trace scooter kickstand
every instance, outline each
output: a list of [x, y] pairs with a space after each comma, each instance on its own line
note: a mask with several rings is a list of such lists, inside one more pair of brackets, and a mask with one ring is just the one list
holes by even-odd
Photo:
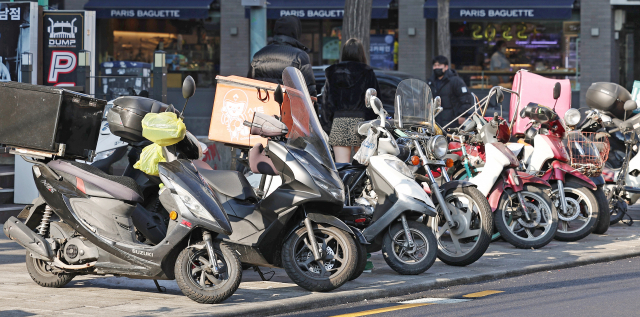
[[153, 280], [158, 291], [158, 292], [163, 293], [167, 292], [166, 291], [166, 287], [162, 286], [161, 287], [156, 279]]

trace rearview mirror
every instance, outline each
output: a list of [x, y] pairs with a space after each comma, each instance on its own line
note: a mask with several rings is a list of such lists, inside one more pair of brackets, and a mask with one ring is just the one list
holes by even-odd
[[443, 108], [441, 106], [441, 98], [440, 96], [436, 96], [438, 97], [434, 98], [434, 112], [433, 117], [435, 118], [441, 111], [442, 113]]
[[501, 89], [497, 89], [496, 92], [496, 101], [498, 105], [503, 103], [504, 98], [504, 94]]
[[377, 92], [374, 88], [370, 88], [366, 90], [365, 97], [365, 104], [367, 108], [371, 108], [371, 104], [370, 104], [372, 95], [373, 96], [377, 96]]
[[561, 89], [561, 84], [558, 82], [555, 83], [553, 90], [553, 96], [554, 100], [556, 100], [560, 97]]
[[182, 94], [184, 99], [188, 99], [192, 97], [195, 94], [196, 86], [194, 79], [190, 76], [187, 76], [183, 82], [182, 89]]
[[282, 106], [283, 100], [283, 93], [282, 89], [280, 85], [279, 84], [274, 92], [274, 100], [281, 106]]
[[632, 100], [629, 100], [624, 103], [624, 110], [627, 111], [632, 111], [636, 109], [637, 109], [637, 105], [636, 101]]

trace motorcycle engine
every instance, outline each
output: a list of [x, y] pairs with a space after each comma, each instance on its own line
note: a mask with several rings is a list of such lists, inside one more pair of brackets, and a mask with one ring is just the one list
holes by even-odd
[[93, 243], [83, 238], [79, 237], [75, 237], [71, 239], [64, 245], [63, 254], [66, 261], [71, 264], [84, 263], [93, 261], [97, 260], [99, 255], [97, 247]]

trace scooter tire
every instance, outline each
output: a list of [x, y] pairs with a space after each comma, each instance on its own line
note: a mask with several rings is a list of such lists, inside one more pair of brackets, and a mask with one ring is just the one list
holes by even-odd
[[358, 249], [354, 240], [351, 235], [335, 227], [316, 223], [314, 226], [314, 231], [315, 235], [332, 236], [339, 241], [344, 249], [342, 257], [343, 261], [342, 265], [336, 273], [327, 277], [313, 276], [307, 271], [303, 271], [298, 264], [296, 260], [297, 248], [301, 239], [308, 239], [306, 227], [302, 227], [293, 232], [285, 242], [282, 251], [282, 264], [289, 278], [301, 287], [307, 290], [315, 292], [326, 292], [338, 288], [347, 282], [353, 275], [357, 265], [358, 257]]
[[[565, 197], [567, 194], [565, 189], [570, 189], [583, 196], [589, 205], [594, 209], [591, 214], [589, 219], [585, 225], [580, 230], [573, 232], [568, 232], [562, 231], [562, 219], [559, 218], [558, 229], [555, 236], [555, 239], [560, 241], [571, 242], [577, 241], [582, 239], [589, 235], [594, 229], [598, 221], [600, 211], [595, 208], [599, 207], [598, 201], [591, 190], [579, 184], [571, 182], [567, 182], [564, 184], [565, 190]], [[552, 185], [552, 190], [557, 190], [557, 184], [555, 181]]]
[[[446, 200], [449, 195], [456, 193], [462, 194], [468, 196], [476, 205], [479, 212], [479, 217], [481, 222], [480, 233], [477, 237], [476, 243], [472, 250], [460, 256], [452, 256], [444, 252], [439, 245], [437, 255], [438, 259], [449, 265], [456, 266], [464, 266], [472, 264], [480, 258], [486, 251], [490, 245], [494, 228], [493, 227], [493, 213], [486, 197], [475, 187], [465, 187], [461, 188], [457, 188], [447, 193]], [[438, 229], [437, 225], [431, 219], [432, 229], [435, 235]]]
[[349, 280], [350, 281], [357, 279], [364, 271], [367, 263], [367, 253], [366, 246], [357, 241], [355, 241], [358, 250], [357, 263], [356, 268]]
[[549, 195], [542, 189], [533, 185], [524, 185], [524, 189], [523, 192], [529, 192], [534, 195], [539, 197], [541, 201], [545, 203], [551, 210], [551, 223], [547, 233], [545, 230], [544, 236], [533, 241], [524, 240], [519, 236], [511, 232], [507, 226], [505, 219], [505, 212], [504, 207], [510, 198], [507, 196], [513, 193], [509, 190], [504, 191], [500, 199], [499, 204], [494, 216], [494, 223], [503, 238], [508, 242], [517, 248], [526, 249], [537, 249], [543, 247], [553, 240], [557, 230], [558, 222], [558, 214]]
[[27, 270], [30, 276], [35, 283], [43, 287], [58, 288], [62, 287], [69, 283], [76, 275], [72, 273], [55, 273], [47, 271], [46, 268], [49, 264], [45, 261], [31, 257], [29, 251], [27, 251], [26, 258], [26, 264]]
[[391, 228], [387, 232], [383, 234], [382, 253], [386, 262], [393, 270], [402, 275], [417, 275], [426, 271], [432, 266], [436, 259], [438, 248], [436, 238], [431, 229], [421, 222], [413, 221], [408, 221], [408, 225], [411, 231], [422, 236], [427, 248], [425, 256], [415, 264], [403, 263], [395, 252], [393, 238], [399, 234], [404, 235], [404, 230], [402, 225], [397, 223], [391, 226]]
[[[227, 244], [216, 241], [213, 246], [216, 256], [222, 257], [226, 265], [227, 275], [227, 280], [221, 285], [217, 285], [211, 289], [204, 288], [197, 284], [192, 276], [192, 267], [193, 265], [192, 258], [198, 256], [198, 253], [204, 251], [208, 261], [208, 252], [204, 249], [188, 247], [181, 251], [176, 260], [176, 264], [174, 270], [177, 284], [185, 296], [196, 302], [204, 304], [213, 304], [222, 302], [234, 294], [238, 288], [242, 278], [242, 265], [237, 255]], [[200, 261], [199, 258], [195, 261]]]
[[595, 191], [593, 193], [596, 198], [598, 202], [598, 206], [599, 210], [598, 220], [594, 228], [593, 233], [596, 234], [603, 234], [607, 232], [610, 225], [610, 216], [611, 218], [609, 204], [605, 193], [602, 186], [598, 186], [598, 189]]

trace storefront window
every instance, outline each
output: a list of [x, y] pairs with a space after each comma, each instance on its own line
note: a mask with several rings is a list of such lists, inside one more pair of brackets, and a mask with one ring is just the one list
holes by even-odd
[[[575, 89], [577, 65], [576, 43], [577, 33], [565, 32], [565, 22], [556, 20], [519, 22], [511, 21], [457, 21], [451, 22], [452, 39], [451, 60], [452, 65], [465, 80], [470, 87], [476, 89], [485, 89], [495, 85], [500, 85], [510, 88], [515, 72], [521, 69], [525, 69], [548, 77], [563, 78], [570, 78]], [[499, 52], [497, 45], [506, 43], [506, 51]]]
[[[101, 40], [97, 41], [98, 45], [98, 60], [99, 64], [106, 62], [117, 62], [121, 61], [130, 62], [152, 63], [154, 51], [163, 50], [166, 54], [166, 63], [168, 68], [167, 83], [168, 88], [180, 88], [183, 80], [186, 76], [191, 75], [195, 80], [198, 87], [215, 87], [215, 76], [219, 73], [220, 65], [219, 61], [220, 41], [220, 11], [211, 11], [207, 19], [197, 20], [145, 19], [98, 19], [98, 31]], [[103, 77], [108, 75], [102, 72]]]
[[[313, 66], [331, 65], [337, 63], [340, 58], [340, 47], [342, 44], [342, 19], [301, 19], [302, 25], [302, 34], [300, 40], [304, 45], [310, 49], [309, 56]], [[383, 19], [372, 19], [371, 22], [370, 54], [372, 54], [370, 63], [374, 67], [382, 69], [397, 69], [397, 43], [398, 21], [397, 23], [398, 12], [397, 7], [392, 3], [391, 7], [388, 11], [388, 17]], [[268, 19], [268, 35], [269, 41], [273, 35], [272, 32], [276, 19]]]

